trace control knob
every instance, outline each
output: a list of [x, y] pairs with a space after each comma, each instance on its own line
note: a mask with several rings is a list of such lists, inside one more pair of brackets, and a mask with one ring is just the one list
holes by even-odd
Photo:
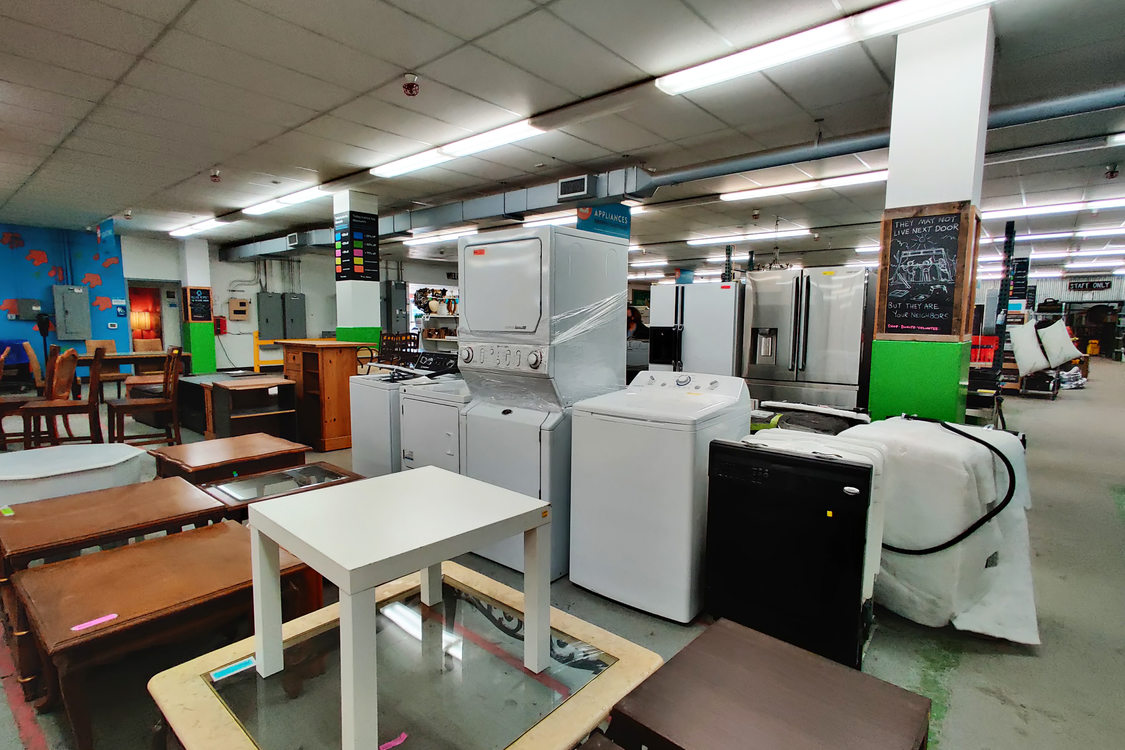
[[470, 347], [466, 347], [461, 350], [460, 356], [462, 360], [467, 363], [471, 362], [473, 359], [473, 349]]
[[691, 381], [690, 375], [681, 375], [676, 378], [675, 382], [677, 386], [684, 386], [688, 385]]
[[533, 369], [538, 369], [542, 361], [542, 356], [540, 351], [533, 351], [528, 354], [527, 361], [528, 365]]

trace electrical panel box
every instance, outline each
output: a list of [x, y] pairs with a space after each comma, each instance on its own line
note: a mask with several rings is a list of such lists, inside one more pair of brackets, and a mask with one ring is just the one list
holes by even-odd
[[237, 298], [233, 297], [228, 299], [228, 318], [232, 321], [245, 321], [249, 319], [250, 309], [250, 300], [245, 298]]
[[56, 335], [58, 340], [84, 340], [92, 338], [89, 289], [84, 286], [56, 285], [52, 287], [55, 308], [55, 317]]
[[382, 281], [381, 318], [381, 329], [384, 333], [395, 334], [408, 333], [410, 328], [406, 283], [402, 281]]
[[306, 337], [306, 296], [302, 293], [283, 293], [284, 329], [284, 338], [297, 339]]
[[282, 294], [271, 292], [259, 292], [256, 296], [259, 336], [260, 340], [273, 340], [286, 338], [285, 325], [285, 317], [283, 307]]
[[42, 313], [42, 302], [37, 299], [17, 299], [17, 319], [23, 321], [35, 321], [38, 315]]

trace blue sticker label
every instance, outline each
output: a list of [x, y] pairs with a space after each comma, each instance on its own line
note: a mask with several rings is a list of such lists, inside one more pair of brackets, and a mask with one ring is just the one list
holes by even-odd
[[254, 657], [250, 657], [222, 668], [211, 673], [210, 677], [213, 682], [218, 681], [230, 676], [254, 667], [255, 663]]

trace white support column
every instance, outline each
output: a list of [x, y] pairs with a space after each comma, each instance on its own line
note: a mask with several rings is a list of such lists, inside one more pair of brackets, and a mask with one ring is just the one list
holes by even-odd
[[[362, 280], [336, 280], [337, 338], [363, 338], [363, 333], [381, 327], [381, 287], [378, 282]], [[378, 215], [378, 200], [376, 196], [354, 191], [343, 191], [333, 194], [333, 218], [355, 212]], [[353, 236], [343, 241], [356, 241]]]
[[284, 665], [283, 658], [280, 562], [279, 545], [251, 525], [251, 548], [255, 655], [256, 669], [261, 677], [268, 677], [281, 671]]
[[182, 241], [180, 251], [180, 273], [182, 286], [201, 287], [211, 287], [209, 247], [207, 241], [202, 239], [190, 238]]
[[546, 669], [550, 661], [550, 522], [525, 532], [524, 537], [524, 652], [524, 667], [535, 673], [539, 673]]
[[378, 713], [376, 639], [376, 605], [374, 588], [349, 595], [341, 589], [339, 602], [341, 681], [342, 750], [371, 750], [378, 747]]
[[994, 47], [994, 32], [990, 11], [987, 7], [901, 34], [898, 39], [893, 98], [886, 208], [892, 208], [969, 200], [974, 206], [980, 203]]
[[422, 603], [428, 606], [434, 606], [442, 602], [442, 580], [441, 563], [437, 563], [421, 570], [421, 589], [420, 593]]

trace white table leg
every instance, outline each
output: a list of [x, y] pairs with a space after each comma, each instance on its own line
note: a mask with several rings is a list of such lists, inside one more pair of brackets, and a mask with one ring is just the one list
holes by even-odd
[[355, 594], [339, 593], [340, 630], [342, 744], [343, 750], [371, 750], [378, 747], [378, 727], [376, 661], [376, 607], [374, 591], [369, 589]]
[[420, 594], [421, 602], [428, 606], [434, 606], [438, 604], [442, 601], [442, 580], [441, 563], [437, 563], [421, 570], [421, 589]]
[[279, 548], [277, 543], [251, 526], [252, 585], [253, 589], [255, 659], [257, 672], [264, 678], [282, 671], [283, 667], [281, 588]]
[[524, 666], [532, 672], [538, 673], [546, 669], [550, 661], [550, 522], [524, 532], [524, 592], [525, 596], [524, 617]]

